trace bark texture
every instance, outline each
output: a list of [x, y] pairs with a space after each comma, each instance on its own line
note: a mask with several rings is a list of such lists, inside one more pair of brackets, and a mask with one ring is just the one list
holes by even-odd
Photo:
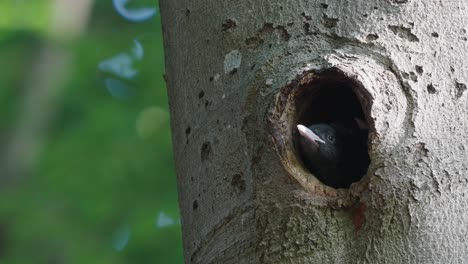
[[[463, 263], [468, 261], [468, 109], [466, 85], [468, 81], [468, 1], [375, 0], [267, 1], [161, 0], [166, 60], [167, 78], [186, 263]], [[304, 168], [295, 149], [293, 128], [298, 119], [297, 91], [308, 85], [317, 84], [326, 69], [332, 69], [334, 79], [353, 82], [370, 130], [369, 139], [371, 163], [367, 175], [348, 190], [336, 190], [322, 184]]]

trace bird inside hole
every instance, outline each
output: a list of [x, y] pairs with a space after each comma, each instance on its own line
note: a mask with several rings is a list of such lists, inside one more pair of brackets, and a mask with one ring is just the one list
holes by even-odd
[[299, 124], [297, 126], [300, 136], [299, 143], [301, 156], [306, 167], [323, 183], [334, 188], [349, 188], [352, 183], [358, 181], [366, 173], [370, 161], [367, 150], [367, 141], [368, 129], [366, 124], [362, 119], [355, 118], [353, 119], [336, 121], [328, 123], [319, 123], [306, 126]]

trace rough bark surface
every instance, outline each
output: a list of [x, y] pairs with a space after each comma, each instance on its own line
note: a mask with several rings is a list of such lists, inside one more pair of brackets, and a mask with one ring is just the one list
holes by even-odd
[[[468, 2], [463, 0], [442, 1], [382, 0], [261, 1], [161, 0], [166, 59], [167, 78], [186, 263], [463, 263], [468, 261], [468, 121], [467, 85], [468, 32]], [[369, 136], [371, 164], [367, 175], [348, 190], [337, 190], [323, 185], [299, 163], [292, 143], [293, 109], [278, 107], [283, 89], [308, 72], [316, 72], [333, 67], [361, 85], [367, 97], [360, 97], [371, 131]]]

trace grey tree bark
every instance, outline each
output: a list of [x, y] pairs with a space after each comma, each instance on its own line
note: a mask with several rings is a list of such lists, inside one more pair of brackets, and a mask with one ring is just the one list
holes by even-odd
[[[186, 263], [468, 263], [468, 122], [467, 83], [468, 33], [468, 2], [463, 0], [439, 1], [396, 0], [244, 1], [217, 1], [161, 0], [169, 100]], [[308, 103], [319, 104], [313, 89], [325, 89], [327, 84], [347, 84], [357, 97], [369, 128], [369, 153], [371, 160], [367, 175], [347, 189], [334, 189], [321, 183], [303, 166], [295, 144], [295, 126], [304, 116], [316, 114], [305, 109]], [[343, 97], [337, 91], [336, 100]]]

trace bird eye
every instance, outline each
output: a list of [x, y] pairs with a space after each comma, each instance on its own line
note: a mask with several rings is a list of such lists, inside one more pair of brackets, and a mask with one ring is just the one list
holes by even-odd
[[335, 137], [331, 135], [328, 135], [327, 137], [328, 141], [333, 143], [335, 141]]

